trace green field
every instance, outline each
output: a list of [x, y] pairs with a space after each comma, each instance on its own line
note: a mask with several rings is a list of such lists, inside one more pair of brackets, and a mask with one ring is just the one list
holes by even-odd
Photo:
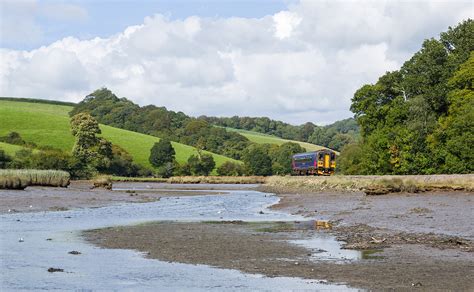
[[0, 149], [5, 151], [5, 153], [11, 156], [12, 156], [18, 151], [24, 148], [22, 146], [14, 145], [6, 143], [0, 142]]
[[292, 142], [296, 143], [300, 145], [308, 151], [315, 151], [325, 149], [325, 147], [305, 142], [290, 140], [283, 139], [278, 137], [266, 134], [250, 131], [240, 129], [230, 128], [225, 128], [229, 131], [237, 132], [246, 137], [251, 141], [256, 143], [263, 144], [275, 144], [280, 145], [288, 142]]
[[[6, 100], [0, 100], [0, 136], [3, 136], [13, 131], [18, 132], [25, 141], [29, 142], [33, 142], [41, 146], [47, 145], [67, 151], [71, 150], [74, 143], [74, 138], [70, 132], [68, 112], [73, 108], [69, 106], [26, 102]], [[132, 155], [134, 161], [142, 165], [150, 167], [148, 159], [151, 148], [155, 142], [159, 141], [159, 138], [147, 135], [103, 125], [99, 125], [102, 131], [102, 136], [114, 144], [119, 145]], [[180, 163], [186, 162], [189, 156], [197, 153], [196, 148], [186, 145], [173, 142], [173, 146], [176, 152], [176, 160]], [[217, 167], [226, 161], [236, 161], [221, 155], [213, 154]], [[4, 149], [8, 153], [16, 152], [15, 147], [22, 147], [1, 143], [0, 149]]]

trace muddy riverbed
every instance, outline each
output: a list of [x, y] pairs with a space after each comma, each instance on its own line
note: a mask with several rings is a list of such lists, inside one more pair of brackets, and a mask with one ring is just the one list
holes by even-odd
[[[361, 193], [282, 194], [275, 195], [254, 191], [257, 186], [213, 185], [168, 185], [152, 183], [128, 183], [114, 184], [114, 190], [90, 189], [87, 183], [79, 182], [67, 189], [43, 188], [28, 188], [24, 191], [0, 191], [1, 226], [2, 287], [14, 289], [39, 289], [48, 288], [71, 289], [145, 289], [158, 286], [168, 290], [180, 289], [213, 290], [231, 289], [244, 290], [295, 290], [405, 288], [467, 290], [474, 289], [473, 216], [472, 193], [451, 192], [447, 193], [399, 194], [375, 197], [368, 197]], [[313, 220], [330, 220], [333, 229], [315, 230]], [[48, 273], [50, 267], [65, 269], [63, 273]], [[28, 282], [23, 279], [25, 272], [30, 275]], [[74, 250], [82, 252], [75, 255], [66, 253]]]

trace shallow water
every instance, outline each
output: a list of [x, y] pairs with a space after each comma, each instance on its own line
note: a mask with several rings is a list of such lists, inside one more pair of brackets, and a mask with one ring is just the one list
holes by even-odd
[[[352, 290], [346, 286], [322, 284], [316, 281], [282, 277], [270, 278], [258, 275], [244, 274], [235, 270], [221, 269], [205, 266], [163, 262], [144, 258], [139, 252], [127, 250], [100, 249], [85, 242], [78, 236], [81, 230], [159, 220], [195, 221], [208, 220], [283, 221], [301, 220], [302, 218], [268, 210], [266, 207], [277, 202], [277, 197], [250, 190], [231, 190], [225, 195], [185, 197], [176, 198], [172, 197], [163, 198], [157, 202], [131, 204], [131, 203], [99, 208], [78, 209], [61, 212], [49, 212], [6, 214], [0, 216], [0, 263], [1, 290], [38, 290], [42, 289], [81, 290], [87, 289], [102, 290], [151, 290], [158, 287], [162, 290], [264, 290], [268, 291], [283, 290]], [[63, 273], [50, 273], [46, 271], [50, 267], [65, 269]], [[71, 255], [67, 253], [73, 250], [81, 251], [81, 255]], [[19, 242], [19, 238], [23, 238], [25, 242]]]

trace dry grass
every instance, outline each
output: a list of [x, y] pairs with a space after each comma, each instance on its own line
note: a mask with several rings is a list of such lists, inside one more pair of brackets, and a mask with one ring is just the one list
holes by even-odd
[[139, 177], [111, 177], [111, 181], [130, 182], [157, 182], [177, 184], [238, 184], [260, 184], [265, 183], [266, 179], [265, 177], [257, 176], [196, 176], [178, 176], [165, 179], [167, 178]]
[[104, 188], [110, 190], [112, 189], [112, 180], [110, 176], [99, 176], [92, 180], [93, 186], [93, 188]]
[[34, 170], [30, 169], [22, 170], [6, 169], [4, 170], [0, 170], [0, 189], [23, 189], [29, 186], [42, 186], [65, 187], [69, 185], [70, 180], [70, 176], [68, 172], [55, 170]]
[[474, 191], [474, 174], [468, 174], [466, 175], [429, 175], [395, 176], [344, 176], [316, 177], [281, 177], [275, 176], [267, 178], [265, 186], [269, 187], [276, 192], [309, 192], [329, 190], [340, 191], [363, 191], [370, 195], [376, 195], [397, 192], [420, 192], [436, 190], [457, 190]]
[[181, 177], [172, 177], [167, 180], [168, 183], [196, 184], [202, 183], [205, 184], [260, 184], [265, 183], [266, 179], [265, 177], [257, 176], [185, 176]]

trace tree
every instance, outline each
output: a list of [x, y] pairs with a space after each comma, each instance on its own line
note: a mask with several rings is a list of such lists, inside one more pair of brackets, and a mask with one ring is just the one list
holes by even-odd
[[272, 174], [272, 161], [268, 153], [268, 146], [264, 144], [252, 144], [244, 150], [243, 157], [244, 165], [247, 173], [251, 175], [259, 175], [266, 176]]
[[192, 155], [188, 158], [188, 162], [189, 168], [192, 174], [195, 175], [202, 175], [206, 176], [210, 174], [210, 172], [214, 169], [215, 165], [215, 162], [212, 155], [203, 153], [199, 153], [198, 155]]
[[175, 159], [175, 151], [171, 143], [168, 139], [163, 138], [158, 142], [154, 144], [150, 151], [149, 162], [155, 167], [160, 167], [166, 164], [167, 163], [172, 163]]
[[97, 121], [90, 115], [86, 113], [81, 113], [74, 115], [71, 119], [71, 131], [75, 139], [75, 143], [73, 147], [72, 153], [74, 157], [85, 163], [89, 163], [97, 157], [97, 152], [93, 149], [99, 144], [100, 140], [96, 135], [101, 134], [101, 130], [100, 129]]

